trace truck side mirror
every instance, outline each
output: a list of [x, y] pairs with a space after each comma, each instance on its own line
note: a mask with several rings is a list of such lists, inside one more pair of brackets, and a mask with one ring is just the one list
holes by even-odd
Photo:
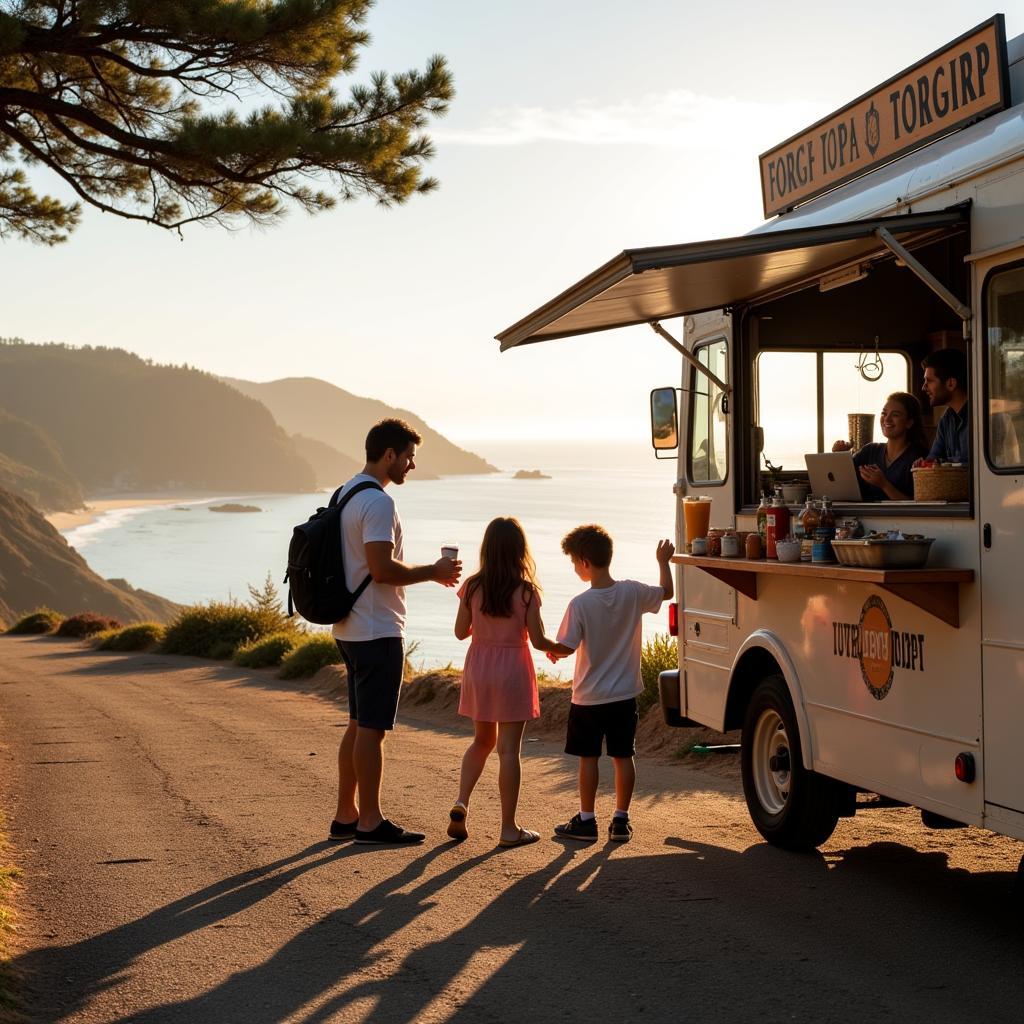
[[651, 406], [651, 424], [652, 446], [656, 451], [677, 449], [678, 445], [678, 418], [675, 388], [670, 387], [653, 389], [650, 396]]

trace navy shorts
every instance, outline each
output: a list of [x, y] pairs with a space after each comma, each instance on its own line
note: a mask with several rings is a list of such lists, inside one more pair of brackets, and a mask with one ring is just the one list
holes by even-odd
[[638, 719], [637, 703], [635, 697], [624, 700], [597, 705], [570, 704], [565, 752], [571, 755], [583, 757], [599, 757], [602, 752], [602, 742], [606, 747], [608, 756], [615, 758], [629, 758], [635, 754], [635, 736]]
[[398, 637], [389, 637], [368, 641], [335, 641], [347, 670], [349, 708], [350, 718], [363, 727], [382, 730], [393, 730], [396, 719], [405, 662], [403, 639]]

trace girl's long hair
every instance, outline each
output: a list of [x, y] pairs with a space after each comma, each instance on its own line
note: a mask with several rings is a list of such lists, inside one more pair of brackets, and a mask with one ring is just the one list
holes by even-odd
[[536, 567], [521, 525], [514, 517], [500, 517], [491, 521], [485, 529], [480, 551], [480, 570], [467, 580], [466, 596], [468, 601], [478, 589], [482, 591], [481, 611], [490, 616], [506, 618], [513, 614], [513, 601], [520, 588], [525, 589], [524, 601], [528, 605], [533, 594], [541, 591], [536, 579]]
[[920, 403], [914, 395], [903, 392], [894, 392], [887, 397], [886, 402], [896, 402], [902, 406], [908, 418], [912, 420], [913, 424], [908, 430], [907, 434], [909, 447], [914, 450], [926, 453], [929, 447], [922, 421], [922, 411]]

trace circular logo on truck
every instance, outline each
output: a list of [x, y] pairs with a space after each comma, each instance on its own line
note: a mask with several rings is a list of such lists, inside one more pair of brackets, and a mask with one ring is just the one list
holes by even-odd
[[866, 143], [871, 156], [874, 156], [881, 142], [880, 121], [879, 114], [872, 100], [872, 102], [865, 116], [865, 133]]
[[859, 623], [859, 660], [863, 681], [874, 698], [881, 701], [887, 695], [893, 682], [894, 666], [891, 619], [885, 605], [879, 597], [872, 595], [864, 604]]

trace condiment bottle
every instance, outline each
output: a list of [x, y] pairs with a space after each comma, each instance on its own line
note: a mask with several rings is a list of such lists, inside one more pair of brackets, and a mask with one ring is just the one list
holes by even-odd
[[745, 554], [747, 559], [760, 559], [762, 556], [762, 547], [760, 535], [756, 531], [752, 531], [747, 536], [745, 542]]
[[812, 562], [817, 563], [830, 563], [836, 561], [831, 541], [835, 538], [836, 522], [830, 499], [823, 496], [822, 499], [818, 525], [815, 531], [814, 541], [812, 551]]
[[739, 554], [739, 541], [735, 531], [728, 529], [723, 533], [721, 540], [721, 553], [722, 557], [737, 557]]
[[709, 529], [707, 536], [707, 549], [706, 554], [710, 557], [720, 556], [722, 552], [722, 538], [724, 531], [721, 529]]
[[756, 513], [756, 522], [757, 532], [760, 538], [762, 549], [765, 546], [767, 534], [767, 515], [768, 511], [771, 506], [771, 501], [767, 491], [762, 492], [761, 501]]
[[801, 550], [800, 561], [805, 562], [812, 562], [812, 556], [814, 535], [819, 523], [819, 512], [815, 499], [810, 497], [806, 499], [805, 506], [799, 516], [802, 526]]
[[786, 507], [780, 490], [775, 496], [771, 506], [767, 513], [766, 548], [766, 558], [771, 559], [777, 559], [776, 544], [778, 540], [785, 539], [790, 533], [790, 509]]

